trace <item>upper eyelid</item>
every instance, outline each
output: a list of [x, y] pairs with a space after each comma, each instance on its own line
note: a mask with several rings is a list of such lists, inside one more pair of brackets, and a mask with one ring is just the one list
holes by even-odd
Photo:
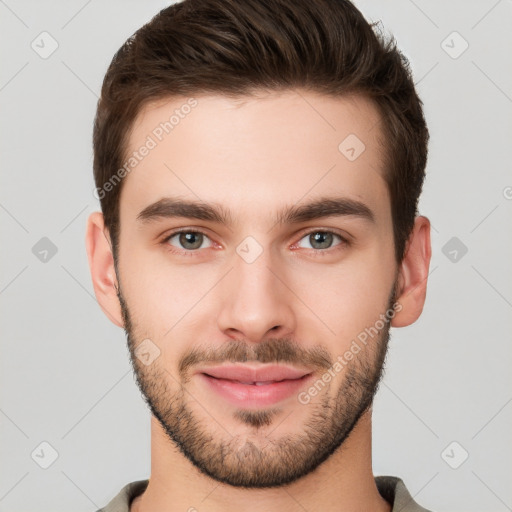
[[200, 233], [210, 238], [210, 235], [206, 232], [198, 228], [180, 228], [170, 232], [169, 234], [164, 235], [163, 239], [162, 240], [163, 242], [167, 241], [178, 234], [183, 233]]

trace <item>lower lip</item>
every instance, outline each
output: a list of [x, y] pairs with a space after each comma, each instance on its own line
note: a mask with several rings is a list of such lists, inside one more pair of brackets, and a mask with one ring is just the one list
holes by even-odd
[[202, 373], [199, 376], [204, 383], [212, 390], [231, 403], [237, 406], [260, 407], [274, 404], [300, 392], [301, 388], [305, 387], [313, 375], [309, 374], [299, 379], [285, 380], [269, 384], [262, 385], [244, 384], [239, 382], [222, 379], [218, 379]]

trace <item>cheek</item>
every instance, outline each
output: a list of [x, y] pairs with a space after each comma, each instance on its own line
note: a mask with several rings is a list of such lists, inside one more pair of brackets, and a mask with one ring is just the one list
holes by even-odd
[[175, 265], [165, 264], [161, 256], [153, 258], [135, 252], [123, 259], [123, 266], [120, 270], [122, 290], [129, 306], [133, 322], [140, 336], [152, 336], [156, 339], [161, 339], [165, 336], [171, 336], [174, 330], [179, 328], [183, 321], [193, 314], [194, 305], [198, 303], [212, 285], [210, 281], [214, 282], [215, 275], [207, 276], [191, 267], [188, 268], [184, 265]]
[[[376, 254], [360, 255], [346, 262], [331, 266], [311, 265], [307, 272], [295, 273], [293, 278], [295, 282], [294, 289], [301, 290], [301, 298], [313, 313], [312, 320], [334, 338], [336, 344], [349, 344], [351, 340], [367, 327], [373, 326], [378, 319], [380, 314], [385, 313], [393, 284], [394, 274], [392, 260], [387, 260]], [[318, 322], [320, 318], [328, 329]]]

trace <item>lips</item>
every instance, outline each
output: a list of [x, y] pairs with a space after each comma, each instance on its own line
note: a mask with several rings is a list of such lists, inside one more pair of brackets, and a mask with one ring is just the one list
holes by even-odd
[[245, 365], [222, 366], [203, 368], [196, 373], [200, 386], [224, 400], [239, 408], [247, 409], [267, 407], [290, 399], [298, 394], [305, 386], [309, 385], [314, 376], [313, 372], [306, 369], [301, 369], [280, 365], [251, 366]]
[[305, 369], [300, 369], [282, 365], [249, 366], [247, 365], [231, 365], [227, 366], [222, 366], [203, 368], [198, 372], [217, 379], [221, 379], [260, 386], [286, 380], [293, 380], [300, 379], [311, 372]]

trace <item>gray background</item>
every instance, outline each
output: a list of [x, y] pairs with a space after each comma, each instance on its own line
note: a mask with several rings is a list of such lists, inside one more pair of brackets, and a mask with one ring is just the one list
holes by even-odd
[[[0, 1], [0, 44], [1, 160], [0, 219], [2, 232], [0, 278], [1, 324], [1, 446], [0, 511], [92, 511], [106, 504], [127, 482], [149, 477], [150, 461], [149, 416], [132, 376], [123, 331], [109, 323], [94, 298], [84, 244], [86, 218], [100, 206], [93, 195], [91, 131], [101, 80], [114, 53], [129, 35], [167, 4], [163, 1]], [[510, 169], [512, 132], [511, 1], [361, 0], [356, 3], [370, 20], [382, 20], [411, 62], [431, 132], [430, 157], [420, 211], [432, 220], [433, 257], [425, 311], [416, 325], [392, 331], [388, 368], [374, 407], [374, 473], [401, 476], [419, 504], [437, 511], [512, 511], [510, 424], [512, 419], [511, 363], [512, 253], [512, 176]], [[59, 43], [56, 52], [44, 59], [40, 54], [51, 49], [52, 39]]]

